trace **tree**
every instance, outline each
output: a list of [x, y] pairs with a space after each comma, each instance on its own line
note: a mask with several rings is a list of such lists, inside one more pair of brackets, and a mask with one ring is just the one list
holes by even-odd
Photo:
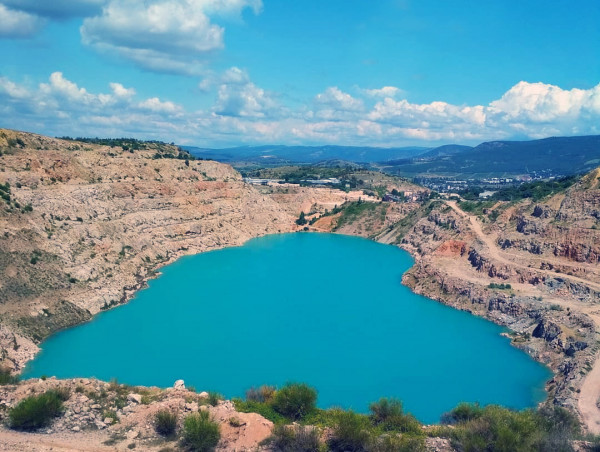
[[305, 218], [305, 213], [302, 211], [300, 214], [299, 218], [296, 220], [296, 224], [302, 226], [306, 224], [307, 224], [308, 221]]

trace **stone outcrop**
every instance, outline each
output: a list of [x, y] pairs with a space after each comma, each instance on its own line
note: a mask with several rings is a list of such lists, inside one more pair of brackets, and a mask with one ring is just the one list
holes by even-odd
[[[63, 414], [54, 420], [51, 425], [41, 430], [38, 434], [10, 431], [6, 425], [0, 425], [0, 450], [26, 450], [16, 448], [21, 444], [30, 442], [30, 450], [56, 450], [56, 438], [68, 445], [68, 450], [103, 450], [103, 444], [113, 444], [113, 450], [132, 450], [157, 451], [169, 448], [180, 450], [176, 438], [166, 438], [156, 433], [154, 415], [160, 410], [168, 410], [178, 416], [178, 431], [182, 428], [184, 417], [200, 410], [207, 410], [211, 418], [218, 423], [221, 437], [216, 451], [256, 451], [263, 440], [270, 436], [273, 424], [258, 414], [238, 412], [231, 401], [219, 401], [214, 407], [208, 403], [207, 393], [198, 393], [183, 389], [161, 389], [154, 387], [133, 387], [89, 379], [49, 380], [31, 379], [16, 385], [0, 386], [0, 421], [6, 421], [8, 411], [26, 397], [40, 394], [50, 389], [60, 388], [68, 394]], [[237, 419], [236, 423], [229, 422], [233, 418]]]

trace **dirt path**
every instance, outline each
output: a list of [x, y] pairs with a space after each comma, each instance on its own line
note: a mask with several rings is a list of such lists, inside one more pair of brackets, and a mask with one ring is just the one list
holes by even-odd
[[[596, 404], [600, 397], [600, 357], [597, 357], [592, 369], [586, 376], [579, 393], [578, 406], [581, 416], [589, 433], [600, 434], [600, 409]], [[467, 214], [453, 201], [445, 202], [458, 214], [469, 220], [471, 228], [481, 242], [485, 244], [491, 257], [497, 261], [512, 266], [532, 270], [530, 268], [506, 258], [491, 238], [483, 232], [482, 228], [476, 217]], [[596, 332], [600, 331], [600, 306], [592, 305], [552, 298], [546, 299], [549, 303], [562, 305], [586, 314], [593, 320], [596, 326]], [[580, 278], [560, 273], [560, 277], [578, 282], [600, 291], [600, 284]], [[538, 272], [556, 277], [557, 273], [546, 270], [534, 269]]]
[[600, 291], [600, 284], [581, 278], [549, 270], [535, 269], [519, 263], [505, 257], [508, 253], [501, 252], [492, 238], [488, 235], [484, 233], [481, 225], [475, 216], [469, 215], [457, 206], [456, 201], [446, 201], [446, 204], [452, 208], [456, 213], [469, 220], [472, 229], [475, 233], [480, 241], [483, 242], [488, 249], [490, 256], [495, 260], [511, 267], [516, 267], [530, 271], [532, 270], [553, 277], [560, 275], [561, 278], [566, 279], [580, 283], [592, 288], [597, 291]]
[[96, 435], [99, 437], [89, 438], [93, 433], [87, 432], [75, 434], [48, 435], [46, 434], [17, 432], [2, 428], [0, 431], [0, 450], [4, 451], [25, 452], [44, 452], [48, 451], [59, 452], [103, 452], [127, 450], [126, 444], [121, 447], [99, 445], [103, 442], [101, 441], [108, 439], [108, 435]]

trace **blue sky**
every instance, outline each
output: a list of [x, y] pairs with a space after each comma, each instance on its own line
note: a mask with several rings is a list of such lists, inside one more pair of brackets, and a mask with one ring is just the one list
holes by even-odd
[[429, 145], [452, 142], [470, 144], [493, 139], [519, 139], [561, 135], [600, 134], [600, 3], [596, 0], [560, 1], [529, 1], [339, 0], [319, 1], [247, 0], [52, 0], [0, 0], [0, 126], [59, 136], [130, 136], [214, 147], [250, 144], [330, 144], [386, 146]]

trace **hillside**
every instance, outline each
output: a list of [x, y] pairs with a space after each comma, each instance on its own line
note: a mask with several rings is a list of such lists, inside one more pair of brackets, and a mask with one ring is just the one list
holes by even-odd
[[87, 320], [100, 311], [124, 302], [164, 265], [182, 255], [241, 244], [250, 238], [266, 234], [296, 230], [295, 220], [301, 210], [332, 208], [348, 199], [355, 199], [363, 193], [346, 193], [325, 188], [314, 189], [290, 188], [278, 197], [268, 197], [242, 181], [242, 177], [229, 166], [212, 161], [194, 160], [174, 146], [156, 142], [139, 144], [138, 149], [116, 143], [112, 146], [57, 139], [0, 129], [0, 224], [3, 232], [0, 236], [0, 362], [18, 370], [37, 350], [37, 343], [55, 331]]
[[450, 154], [439, 148], [414, 158], [384, 164], [386, 170], [402, 176], [437, 175], [455, 176], [460, 178], [481, 177], [498, 177], [531, 174], [565, 175], [578, 174], [590, 171], [600, 164], [600, 136], [568, 137], [557, 137], [528, 141], [495, 141], [483, 143], [473, 148], [453, 149]]
[[[508, 326], [513, 343], [538, 360], [547, 364], [557, 375], [547, 385], [551, 400], [580, 414], [591, 431], [600, 433], [600, 410], [594, 403], [600, 396], [600, 362], [596, 361], [598, 349], [597, 333], [600, 329], [600, 210], [600, 169], [595, 169], [568, 188], [540, 199], [527, 198], [515, 201], [487, 201], [479, 202], [431, 200], [393, 219], [394, 205], [360, 209], [352, 208], [352, 214], [337, 214], [344, 219], [341, 226], [334, 221], [332, 226], [342, 232], [363, 235], [385, 243], [397, 244], [411, 252], [416, 258], [415, 266], [404, 275], [403, 282], [417, 292]], [[326, 216], [314, 224], [331, 223]]]

